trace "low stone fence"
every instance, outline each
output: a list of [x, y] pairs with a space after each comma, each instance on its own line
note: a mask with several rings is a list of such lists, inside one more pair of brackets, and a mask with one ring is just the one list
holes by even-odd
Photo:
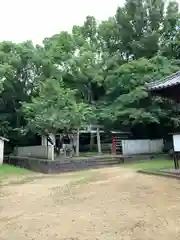
[[59, 173], [64, 172], [77, 171], [86, 169], [97, 168], [108, 166], [111, 166], [119, 164], [125, 160], [121, 157], [113, 156], [102, 157], [98, 157], [85, 159], [76, 160], [70, 159], [68, 158], [61, 161], [52, 161], [41, 159], [29, 158], [25, 157], [9, 156], [6, 160], [7, 163], [17, 166], [29, 169], [33, 171], [39, 172], [47, 174], [48, 173]]
[[15, 155], [18, 156], [23, 157], [38, 158], [45, 159], [54, 160], [54, 146], [51, 145], [47, 146], [38, 145], [36, 146], [30, 146], [16, 147], [15, 151]]
[[122, 147], [123, 155], [128, 155], [143, 154], [147, 154], [162, 153], [164, 145], [163, 140], [164, 139], [153, 139], [155, 140], [145, 139], [140, 140], [136, 139], [132, 140], [126, 139], [128, 140], [122, 140]]

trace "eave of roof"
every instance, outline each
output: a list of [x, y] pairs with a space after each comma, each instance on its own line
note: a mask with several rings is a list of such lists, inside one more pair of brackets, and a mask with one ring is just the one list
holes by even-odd
[[0, 135], [0, 140], [4, 141], [8, 141], [6, 142], [10, 141], [8, 139], [1, 136]]
[[164, 89], [170, 87], [176, 86], [176, 85], [180, 84], [180, 71], [179, 71], [175, 73], [162, 79], [158, 81], [153, 82], [146, 84], [147, 88], [152, 91], [155, 90], [159, 90]]

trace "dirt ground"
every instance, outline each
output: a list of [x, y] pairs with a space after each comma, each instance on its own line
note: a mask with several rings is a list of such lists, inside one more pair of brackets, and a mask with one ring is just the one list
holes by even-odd
[[35, 176], [30, 179], [14, 182], [0, 187], [0, 240], [12, 240], [16, 239], [21, 240], [89, 240], [145, 240], [174, 240], [180, 239], [180, 181], [153, 176], [141, 175], [130, 169], [117, 168], [104, 169], [87, 171], [78, 173], [64, 174], [53, 176]]

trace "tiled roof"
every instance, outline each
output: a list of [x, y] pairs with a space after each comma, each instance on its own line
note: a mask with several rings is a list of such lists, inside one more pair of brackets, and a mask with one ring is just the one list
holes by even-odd
[[147, 84], [148, 89], [151, 90], [158, 90], [174, 86], [180, 84], [180, 71], [178, 71], [178, 72], [158, 81], [152, 82]]

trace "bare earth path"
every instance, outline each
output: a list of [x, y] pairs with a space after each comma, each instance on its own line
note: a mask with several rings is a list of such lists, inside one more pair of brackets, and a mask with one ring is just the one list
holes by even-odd
[[0, 239], [3, 240], [58, 240], [113, 240], [117, 239], [130, 240], [171, 240], [180, 239], [180, 181], [152, 176], [141, 175], [129, 169], [110, 168], [77, 173], [65, 174], [57, 176], [46, 176], [42, 178], [34, 178], [36, 180], [0, 187]]

